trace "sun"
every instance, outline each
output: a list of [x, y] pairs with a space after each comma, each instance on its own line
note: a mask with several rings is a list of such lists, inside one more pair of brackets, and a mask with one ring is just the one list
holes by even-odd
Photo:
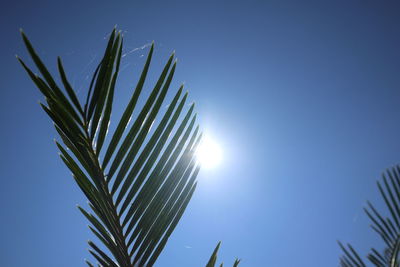
[[208, 169], [212, 169], [216, 167], [221, 164], [222, 158], [222, 151], [218, 143], [209, 136], [204, 136], [196, 150], [195, 154], [198, 161], [202, 168]]

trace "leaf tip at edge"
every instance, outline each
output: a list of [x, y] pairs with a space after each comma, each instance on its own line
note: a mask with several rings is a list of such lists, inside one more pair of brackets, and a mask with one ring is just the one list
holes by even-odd
[[20, 32], [20, 33], [25, 43], [30, 43], [25, 33], [22, 29], [21, 27]]
[[22, 27], [20, 29], [19, 27], [19, 31], [23, 38], [27, 38], [26, 37], [25, 33]]
[[177, 92], [177, 94], [181, 94], [183, 90], [183, 86], [180, 86]]

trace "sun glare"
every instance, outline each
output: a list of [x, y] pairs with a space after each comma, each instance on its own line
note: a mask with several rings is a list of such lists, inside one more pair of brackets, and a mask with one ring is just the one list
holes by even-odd
[[216, 167], [221, 163], [222, 157], [222, 151], [218, 143], [208, 136], [204, 136], [198, 147], [196, 151], [196, 157], [202, 168], [209, 169], [215, 168]]

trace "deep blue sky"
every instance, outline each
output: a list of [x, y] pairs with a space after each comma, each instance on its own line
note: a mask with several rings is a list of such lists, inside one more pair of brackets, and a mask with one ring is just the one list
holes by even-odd
[[[17, 29], [23, 28], [51, 70], [55, 69], [55, 57], [60, 55], [66, 63], [66, 69], [82, 97], [86, 92], [86, 76], [91, 74], [106, 44], [105, 38], [115, 24], [124, 31], [126, 52], [154, 41], [156, 46], [152, 72], [157, 73], [173, 49], [179, 59], [174, 89], [183, 81], [190, 93], [190, 100], [196, 102], [202, 128], [221, 142], [225, 156], [223, 164], [216, 170], [200, 172], [198, 188], [191, 203], [156, 266], [184, 267], [204, 266], [217, 242], [223, 240], [219, 259], [230, 265], [236, 256], [242, 258], [242, 267], [337, 266], [340, 252], [335, 240], [349, 241], [364, 254], [372, 246], [380, 247], [362, 210], [366, 200], [379, 201], [375, 181], [384, 169], [400, 162], [400, 6], [393, 1], [104, 1], [15, 1], [2, 1], [0, 11], [1, 91], [0, 120], [2, 124], [0, 143], [0, 164], [1, 170], [0, 257], [2, 266], [85, 266], [83, 259], [88, 257], [86, 239], [94, 239], [86, 226], [87, 222], [74, 206], [87, 202], [57, 155], [57, 150], [52, 140], [56, 135], [49, 120], [36, 103], [43, 98], [13, 57], [17, 53], [30, 63]], [[146, 48], [127, 54], [122, 63], [124, 67], [118, 84], [117, 105], [122, 109], [145, 60]]]

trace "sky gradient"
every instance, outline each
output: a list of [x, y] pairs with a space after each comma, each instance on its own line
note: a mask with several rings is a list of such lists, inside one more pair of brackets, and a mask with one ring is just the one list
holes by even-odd
[[362, 209], [367, 199], [382, 206], [375, 183], [384, 169], [400, 163], [400, 4], [390, 1], [117, 1], [2, 1], [0, 12], [1, 89], [0, 120], [2, 124], [0, 143], [0, 165], [2, 172], [0, 198], [2, 204], [0, 257], [2, 266], [85, 266], [83, 259], [89, 257], [86, 240], [95, 239], [86, 226], [87, 222], [75, 206], [87, 202], [58, 156], [53, 139], [57, 137], [51, 123], [37, 103], [42, 97], [16, 60], [15, 53], [32, 65], [19, 34], [19, 28], [23, 28], [44, 61], [55, 74], [56, 56], [62, 56], [67, 73], [81, 98], [85, 95], [88, 75], [92, 73], [105, 47], [108, 34], [115, 25], [124, 32], [124, 56], [116, 89], [116, 114], [122, 110], [138, 78], [151, 42], [155, 40], [155, 51], [148, 86], [152, 84], [171, 52], [175, 50], [179, 60], [170, 95], [184, 82], [190, 101], [195, 101], [201, 128], [219, 141], [225, 157], [219, 168], [200, 171], [198, 187], [188, 208], [155, 266], [183, 267], [204, 266], [218, 241], [222, 241], [219, 259], [229, 266], [236, 257], [242, 258], [242, 267], [337, 266], [341, 253], [336, 241], [350, 242], [364, 255], [370, 247], [382, 245], [370, 228]]

